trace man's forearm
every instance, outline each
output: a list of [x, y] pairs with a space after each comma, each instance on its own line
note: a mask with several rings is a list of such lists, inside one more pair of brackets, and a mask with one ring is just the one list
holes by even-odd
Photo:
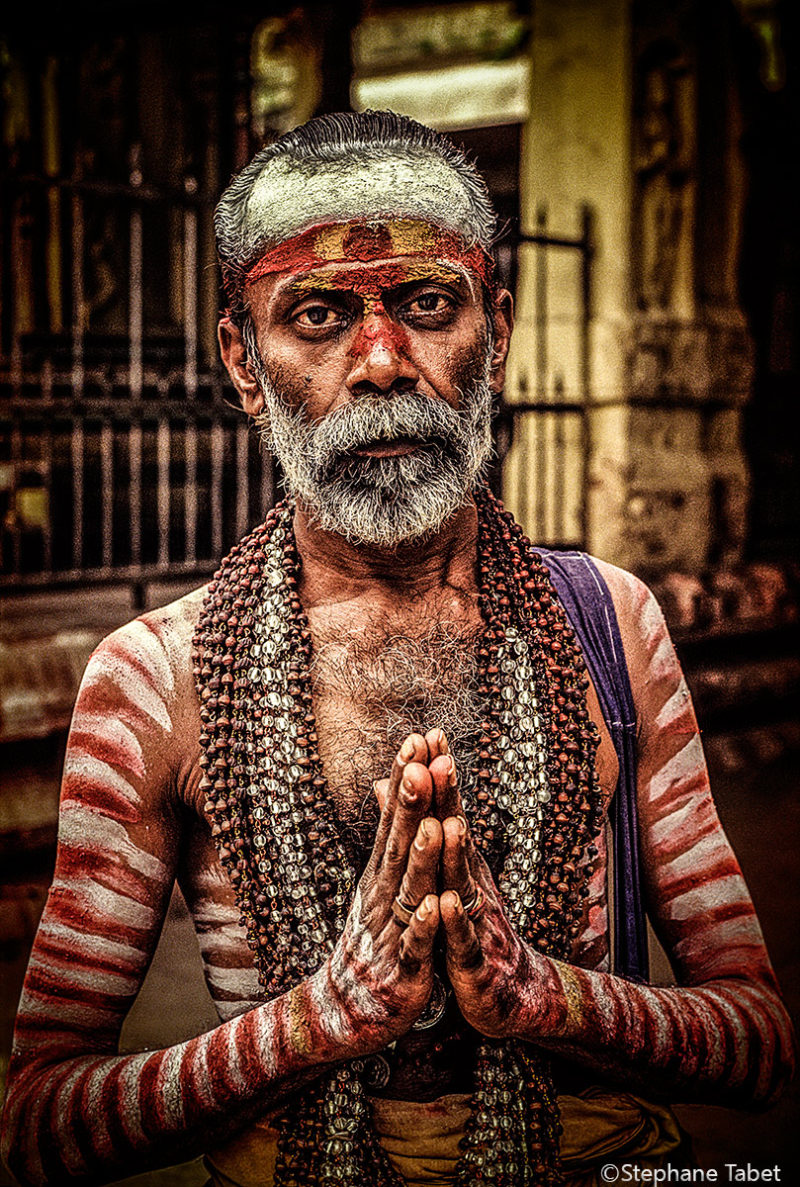
[[35, 1057], [20, 1044], [9, 1068], [9, 1088], [4, 1119], [3, 1154], [22, 1184], [100, 1182], [193, 1157], [264, 1111], [279, 1106], [286, 1094], [347, 1054], [347, 1037], [325, 1008], [325, 969], [314, 978], [279, 998], [235, 1018], [208, 1033], [165, 1050], [121, 1056], [88, 1054]]
[[637, 984], [606, 973], [588, 971], [532, 953], [534, 975], [520, 996], [520, 1010], [514, 1022], [515, 1035], [574, 1060], [606, 1077], [640, 1085], [648, 1090], [688, 1099], [698, 1097], [732, 1105], [765, 1104], [781, 1089], [792, 1069], [794, 1048], [791, 1024], [778, 995], [767, 980], [720, 978], [696, 988], [663, 988]]

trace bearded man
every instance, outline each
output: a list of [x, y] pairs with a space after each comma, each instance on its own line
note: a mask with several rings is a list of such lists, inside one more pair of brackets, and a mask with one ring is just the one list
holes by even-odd
[[[489, 251], [496, 224], [481, 177], [447, 139], [387, 112], [317, 118], [262, 151], [225, 192], [217, 212], [218, 246], [229, 309], [220, 324], [221, 353], [240, 398], [284, 468], [289, 499], [230, 554], [210, 586], [111, 635], [92, 659], [78, 699], [65, 771], [57, 868], [22, 997], [6, 1112], [6, 1154], [22, 1183], [95, 1182], [205, 1153], [213, 1184], [590, 1184], [602, 1162], [684, 1166], [683, 1137], [663, 1098], [768, 1103], [791, 1067], [793, 1041], [749, 897], [714, 811], [689, 696], [661, 617], [648, 591], [629, 574], [582, 556], [537, 553], [484, 486], [492, 397], [502, 389], [512, 316], [510, 295], [497, 287]], [[194, 920], [219, 1027], [164, 1051], [117, 1055], [118, 1032], [149, 964], [176, 876]], [[645, 985], [643, 904], [671, 957], [678, 985]]]

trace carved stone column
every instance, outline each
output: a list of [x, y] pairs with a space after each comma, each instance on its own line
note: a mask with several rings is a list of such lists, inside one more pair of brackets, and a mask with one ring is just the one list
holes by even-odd
[[[736, 294], [741, 180], [734, 87], [713, 58], [726, 55], [724, 6], [701, 0], [653, 0], [632, 6], [623, 0], [538, 0], [533, 10], [531, 115], [525, 131], [521, 187], [524, 230], [532, 228], [538, 209], [547, 207], [549, 228], [558, 235], [574, 235], [582, 202], [592, 207], [594, 228], [589, 327], [585, 533], [588, 550], [651, 578], [671, 568], [697, 574], [710, 564], [739, 560], [745, 537], [749, 482], [741, 441], [741, 411], [751, 385], [751, 346]], [[510, 367], [511, 394], [533, 342], [535, 315], [523, 257], [518, 310], [520, 333]]]
[[621, 527], [628, 565], [651, 577], [669, 568], [697, 574], [710, 565], [739, 561], [745, 540], [749, 479], [741, 441], [741, 407], [748, 397], [752, 379], [751, 344], [735, 292], [742, 182], [737, 140], [737, 110], [732, 85], [718, 64], [725, 59], [727, 24], [722, 7], [697, 0], [664, 0], [634, 7], [632, 31], [632, 313], [626, 396], [631, 409], [628, 483]]

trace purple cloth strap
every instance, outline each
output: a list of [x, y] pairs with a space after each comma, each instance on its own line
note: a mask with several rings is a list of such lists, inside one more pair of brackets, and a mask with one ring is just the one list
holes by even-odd
[[616, 973], [633, 980], [647, 981], [649, 972], [646, 920], [642, 892], [637, 803], [637, 778], [636, 713], [617, 619], [610, 592], [597, 567], [585, 553], [538, 550], [580, 643], [619, 761], [619, 777], [609, 811], [613, 840], [614, 874], [614, 952]]

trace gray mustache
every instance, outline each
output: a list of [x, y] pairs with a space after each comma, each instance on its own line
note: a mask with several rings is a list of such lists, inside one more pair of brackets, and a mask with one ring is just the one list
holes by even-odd
[[464, 426], [463, 419], [458, 412], [442, 401], [417, 393], [406, 393], [389, 397], [362, 397], [330, 413], [315, 429], [312, 445], [315, 460], [323, 466], [340, 458], [344, 454], [380, 441], [390, 441], [401, 438], [442, 446], [455, 445], [459, 442]]

